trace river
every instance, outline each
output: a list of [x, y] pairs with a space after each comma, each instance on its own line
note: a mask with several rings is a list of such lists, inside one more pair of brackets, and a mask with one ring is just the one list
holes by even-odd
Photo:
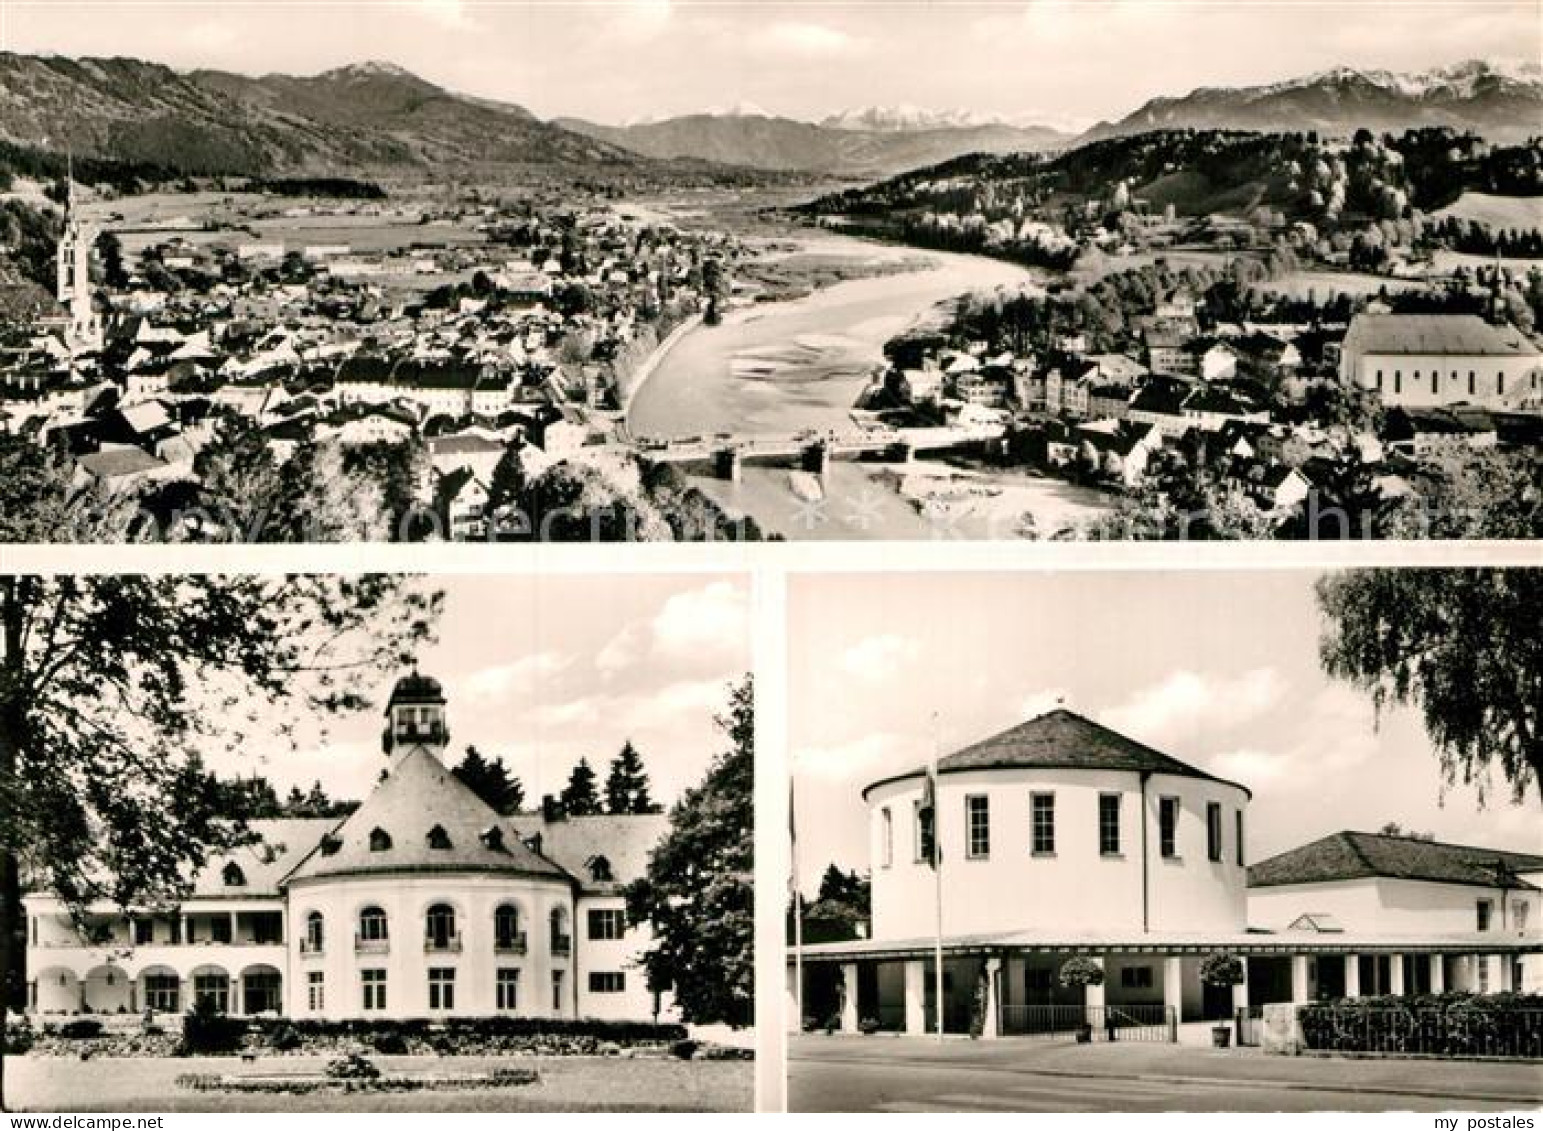
[[1036, 287], [1039, 281], [1025, 269], [996, 260], [894, 247], [823, 232], [797, 240], [809, 254], [849, 256], [878, 262], [931, 261], [931, 268], [851, 280], [831, 285], [802, 298], [734, 309], [716, 326], [702, 326], [682, 338], [661, 360], [629, 404], [628, 421], [633, 436], [675, 437], [724, 431], [743, 436], [847, 425], [852, 406], [883, 358], [882, 345], [948, 300], [967, 292]]
[[[628, 405], [627, 420], [632, 436], [663, 438], [725, 433], [739, 437], [848, 426], [855, 401], [883, 361], [882, 346], [892, 337], [938, 313], [941, 304], [970, 292], [1035, 290], [1043, 277], [1000, 260], [882, 245], [837, 234], [817, 233], [796, 237], [805, 254], [840, 254], [882, 262], [928, 262], [928, 267], [836, 283], [802, 298], [734, 309], [716, 326], [700, 326], [682, 337], [655, 365]], [[738, 484], [698, 476], [694, 482], [729, 510], [752, 515], [764, 527], [792, 538], [997, 538], [1047, 534], [1097, 513], [1108, 505], [1101, 494], [1020, 472], [962, 471], [940, 463], [922, 462], [906, 467], [837, 462], [822, 484], [787, 470], [746, 465]]]

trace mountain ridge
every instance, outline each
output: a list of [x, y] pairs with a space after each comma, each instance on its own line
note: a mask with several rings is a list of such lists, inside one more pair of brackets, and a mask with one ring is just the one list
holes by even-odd
[[351, 64], [310, 76], [281, 75], [251, 76], [206, 68], [179, 72], [162, 64], [127, 58], [39, 56], [0, 51], [0, 138], [28, 146], [67, 144], [77, 153], [115, 160], [147, 162], [198, 173], [330, 173], [341, 169], [466, 167], [488, 165], [630, 166], [643, 164], [636, 154], [540, 121], [522, 106], [456, 94], [390, 63]]
[[1496, 142], [1515, 142], [1543, 131], [1543, 68], [1531, 63], [1511, 64], [1474, 59], [1422, 71], [1402, 72], [1341, 66], [1271, 83], [1248, 86], [1201, 86], [1185, 94], [1156, 96], [1118, 120], [1100, 122], [1076, 139], [1078, 144], [1157, 129], [1236, 129], [1267, 132], [1316, 130], [1337, 135], [1364, 128], [1379, 132], [1434, 126], [1473, 130]]

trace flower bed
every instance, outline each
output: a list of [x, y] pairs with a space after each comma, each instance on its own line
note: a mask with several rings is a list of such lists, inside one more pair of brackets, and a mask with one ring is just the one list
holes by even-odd
[[[178, 1055], [337, 1056], [360, 1051], [381, 1055], [456, 1056], [495, 1055], [625, 1057], [670, 1055], [673, 1048], [688, 1038], [685, 1028], [679, 1025], [507, 1017], [387, 1021], [324, 1021], [268, 1017], [253, 1019], [219, 1018], [222, 1029], [229, 1028], [232, 1039], [191, 1045], [179, 1032], [163, 1032], [158, 1025], [133, 1031], [110, 1029], [98, 1036], [67, 1037], [53, 1024], [12, 1026], [8, 1043], [10, 1051], [38, 1056], [163, 1057]], [[716, 1058], [738, 1057], [739, 1053], [703, 1046], [699, 1056]]]
[[185, 1074], [176, 1078], [177, 1087], [193, 1091], [301, 1095], [324, 1091], [350, 1093], [373, 1092], [446, 1091], [508, 1088], [535, 1084], [539, 1079], [537, 1071], [527, 1068], [501, 1068], [488, 1073], [457, 1075], [424, 1075], [420, 1076], [382, 1075], [371, 1077], [339, 1077], [321, 1074], [301, 1076], [223, 1076], [215, 1074]]

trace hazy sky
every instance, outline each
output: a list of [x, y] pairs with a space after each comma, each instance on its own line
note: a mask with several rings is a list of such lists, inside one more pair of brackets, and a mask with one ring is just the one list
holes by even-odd
[[1074, 127], [1125, 114], [1153, 95], [1186, 92], [1197, 86], [1261, 83], [1343, 64], [1369, 68], [1420, 69], [1468, 58], [1537, 60], [1543, 45], [1537, 0], [1053, 0], [755, 3], [726, 0], [357, 0], [350, 4], [318, 0], [0, 0], [0, 46], [14, 51], [142, 57], [179, 67], [308, 73], [367, 59], [389, 60], [455, 90], [522, 103], [541, 116], [574, 115], [614, 122], [751, 102], [773, 113], [812, 119], [841, 108], [878, 103], [972, 110]]
[[881, 777], [921, 766], [932, 756], [932, 712], [939, 712], [944, 755], [1054, 707], [1060, 697], [1070, 709], [1253, 790], [1247, 833], [1251, 862], [1344, 828], [1371, 832], [1390, 821], [1452, 841], [1543, 853], [1536, 792], [1519, 808], [1502, 792], [1481, 811], [1471, 789], [1451, 790], [1442, 803], [1438, 764], [1415, 711], [1386, 714], [1379, 730], [1368, 698], [1321, 675], [1316, 654], [1319, 625], [1309, 572], [1197, 571], [1184, 572], [846, 575], [790, 578], [790, 744], [795, 764], [801, 887], [812, 893], [827, 862], [867, 870], [866, 813], [859, 791]]
[[[726, 742], [711, 721], [727, 707], [727, 686], [748, 671], [747, 584], [742, 577], [637, 575], [611, 576], [448, 576], [432, 579], [447, 592], [439, 643], [420, 657], [420, 670], [440, 680], [447, 693], [452, 765], [470, 744], [489, 756], [500, 756], [524, 782], [528, 804], [561, 789], [578, 757], [586, 755], [603, 783], [608, 764], [628, 737], [637, 745], [650, 774], [656, 799], [667, 802], [698, 780]], [[260, 771], [284, 791], [319, 779], [334, 797], [362, 798], [385, 766], [380, 740], [384, 704], [398, 673], [380, 679], [377, 710], [330, 722], [331, 742], [294, 752], [285, 746], [210, 760], [221, 773]]]

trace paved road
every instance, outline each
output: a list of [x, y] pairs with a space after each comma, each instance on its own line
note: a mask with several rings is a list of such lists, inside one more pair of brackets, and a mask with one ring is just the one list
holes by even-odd
[[795, 1037], [790, 1048], [789, 1107], [795, 1111], [949, 1112], [1256, 1111], [1530, 1111], [1543, 1104], [1543, 1072], [1537, 1065], [1325, 1060], [1269, 1057], [1248, 1050], [1223, 1053], [1170, 1046], [1083, 1047], [1004, 1041], [988, 1046], [953, 1041], [940, 1048], [905, 1039], [852, 1039]]

